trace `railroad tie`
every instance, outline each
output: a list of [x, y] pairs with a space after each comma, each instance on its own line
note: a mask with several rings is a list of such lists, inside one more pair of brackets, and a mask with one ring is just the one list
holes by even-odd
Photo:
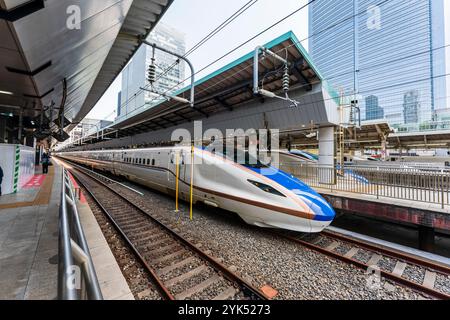
[[183, 248], [180, 248], [180, 249], [173, 253], [168, 255], [153, 259], [150, 258], [151, 262], [155, 264], [169, 260], [178, 256], [187, 251]]
[[356, 254], [359, 250], [359, 248], [353, 247], [344, 255], [344, 257], [349, 258], [351, 258], [356, 255]]
[[326, 247], [327, 250], [332, 251], [339, 246], [339, 242], [335, 241], [334, 241]]
[[160, 276], [168, 273], [174, 270], [184, 266], [194, 261], [195, 261], [195, 257], [192, 256], [172, 265], [166, 267], [156, 272]]
[[423, 287], [424, 286], [428, 288], [433, 289], [435, 284], [436, 278], [436, 273], [428, 270], [426, 270], [424, 279], [423, 283]]
[[181, 246], [180, 245], [179, 243], [174, 243], [167, 245], [154, 250], [150, 250], [149, 253], [153, 255], [160, 255], [158, 254], [168, 251], [174, 252], [172, 250], [177, 248]]
[[382, 256], [377, 254], [373, 254], [369, 261], [367, 263], [368, 266], [376, 266], [378, 262], [379, 262], [382, 257]]
[[148, 246], [155, 247], [160, 245], [168, 241], [168, 238], [162, 239], [160, 237], [160, 240], [153, 242], [148, 242], [146, 243]]
[[175, 296], [176, 300], [183, 300], [200, 292], [204, 290], [208, 287], [217, 282], [221, 280], [221, 279], [218, 275], [214, 275], [213, 277], [207, 279], [199, 284], [194, 286]]
[[202, 265], [186, 273], [184, 273], [180, 275], [165, 282], [166, 287], [170, 287], [178, 283], [195, 276], [205, 271], [207, 271], [207, 267], [206, 265]]
[[213, 300], [226, 300], [230, 299], [234, 297], [238, 291], [236, 288], [232, 287], [229, 287], [212, 299]]
[[406, 263], [399, 261], [398, 260], [393, 271], [392, 270], [392, 274], [399, 276], [403, 276], [402, 275], [407, 265]]

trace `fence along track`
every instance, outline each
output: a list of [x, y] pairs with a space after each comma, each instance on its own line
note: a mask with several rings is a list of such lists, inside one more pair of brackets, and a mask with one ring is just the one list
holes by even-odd
[[88, 192], [131, 248], [153, 279], [156, 286], [163, 297], [167, 299], [216, 299], [220, 300], [231, 299], [267, 299], [264, 295], [257, 289], [185, 239], [118, 193], [109, 186], [110, 181], [102, 181], [88, 173], [83, 169], [71, 170], [74, 175]]

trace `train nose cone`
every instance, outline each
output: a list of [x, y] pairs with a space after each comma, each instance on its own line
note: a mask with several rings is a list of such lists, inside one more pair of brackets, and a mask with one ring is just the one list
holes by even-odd
[[321, 221], [332, 221], [336, 215], [334, 210], [325, 199], [313, 190], [307, 192], [300, 190], [292, 190], [295, 194], [299, 196], [311, 209], [315, 215], [314, 220]]

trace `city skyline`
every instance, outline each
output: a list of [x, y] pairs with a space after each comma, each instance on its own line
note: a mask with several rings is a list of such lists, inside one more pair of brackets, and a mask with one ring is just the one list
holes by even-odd
[[[310, 19], [309, 34], [315, 36], [310, 38], [310, 54], [321, 72], [334, 88], [348, 96], [354, 96], [359, 103], [363, 120], [373, 120], [371, 110], [367, 111], [366, 97], [375, 95], [383, 107], [383, 117], [400, 132], [418, 131], [424, 128], [438, 129], [450, 127], [450, 110], [447, 105], [445, 44], [446, 36], [444, 32], [444, 1], [414, 0], [406, 2], [393, 1], [377, 6], [377, 0], [360, 0], [330, 1], [318, 0], [310, 5], [309, 10]], [[418, 93], [421, 114], [416, 117], [404, 116], [404, 95], [414, 90]], [[416, 119], [422, 123], [404, 122], [412, 118]], [[337, 28], [325, 29], [329, 25], [335, 24]], [[352, 17], [346, 20], [342, 17]]]
[[[229, 6], [215, 5], [198, 0], [188, 2], [182, 0], [176, 2], [167, 13], [162, 21], [176, 27], [182, 27], [187, 36], [186, 41], [186, 48], [190, 48], [206, 34], [206, 26], [214, 27], [209, 11], [224, 17], [238, 7], [238, 1], [231, 1]], [[261, 1], [247, 12], [245, 19], [239, 18], [220, 33], [213, 38], [201, 48], [190, 55], [189, 58], [193, 63], [197, 70], [209, 63], [216, 57], [220, 57], [223, 52], [218, 51], [217, 48], [223, 48], [232, 49], [243, 38], [247, 37], [258, 30], [251, 22], [260, 17], [270, 18], [269, 11], [276, 7], [269, 2]], [[287, 31], [292, 30], [300, 40], [301, 44], [308, 50], [308, 41], [317, 36], [308, 34], [308, 10], [303, 10], [273, 29], [257, 38], [197, 75], [197, 79], [219, 68], [239, 55], [251, 51], [257, 45], [265, 42]], [[105, 118], [112, 120], [116, 117], [114, 112], [117, 107], [117, 95], [121, 87], [121, 76], [113, 84], [88, 117]], [[450, 106], [448, 97], [450, 93], [450, 81], [447, 81], [447, 92], [436, 99], [444, 106], [437, 112], [442, 116]], [[286, 1], [286, 8], [274, 10], [273, 14], [277, 17], [281, 16], [294, 8], [298, 8], [298, 1]], [[395, 100], [398, 106], [396, 117], [402, 119], [403, 94], [411, 88], [404, 88]], [[450, 49], [448, 45], [450, 41], [450, 31], [445, 34], [446, 58], [448, 62], [450, 56]], [[202, 23], [194, 19], [190, 24], [185, 23], [194, 16], [200, 15], [204, 18]], [[450, 10], [450, 3], [446, 2], [444, 10], [448, 18]], [[447, 63], [447, 75], [450, 71], [450, 64]], [[233, 34], [233, 37], [228, 37], [227, 34]], [[446, 29], [450, 25], [447, 20]], [[385, 106], [384, 102], [380, 104]], [[362, 102], [364, 106], [364, 98]]]

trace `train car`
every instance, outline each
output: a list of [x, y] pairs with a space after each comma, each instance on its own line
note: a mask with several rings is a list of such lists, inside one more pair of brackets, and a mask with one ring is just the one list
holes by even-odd
[[[59, 157], [97, 169], [109, 172], [115, 175], [122, 176], [134, 182], [171, 195], [175, 194], [176, 167], [178, 162], [179, 170], [179, 195], [181, 199], [189, 200], [191, 175], [192, 170], [194, 184], [193, 203], [202, 202], [207, 205], [224, 209], [238, 214], [246, 223], [261, 227], [279, 228], [309, 233], [320, 232], [331, 223], [335, 216], [334, 210], [320, 195], [305, 184], [291, 175], [275, 168], [261, 164], [257, 159], [250, 161], [250, 157], [247, 151], [245, 163], [241, 164], [223, 155], [203, 149], [195, 148], [192, 155], [190, 147], [164, 147], [160, 148], [72, 152], [58, 153]], [[192, 167], [191, 157], [195, 161]]]

